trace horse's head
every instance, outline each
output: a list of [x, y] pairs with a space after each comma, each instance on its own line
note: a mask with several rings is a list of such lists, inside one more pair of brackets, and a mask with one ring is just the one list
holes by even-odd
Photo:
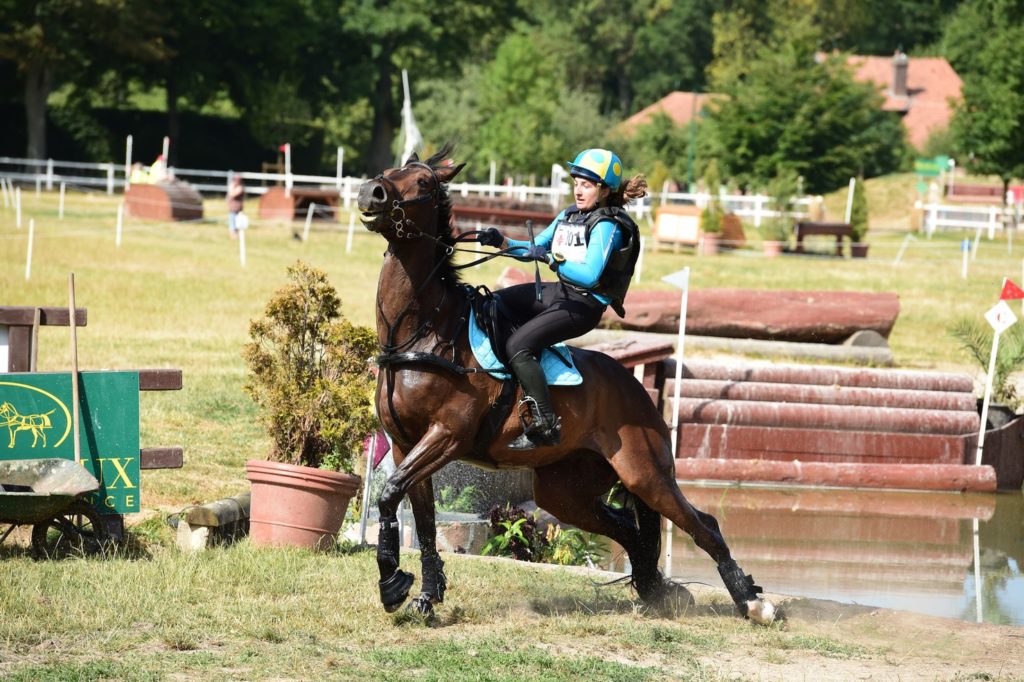
[[362, 222], [368, 230], [379, 233], [389, 240], [417, 238], [425, 234], [437, 238], [440, 230], [447, 231], [448, 225], [438, 225], [439, 209], [451, 209], [446, 186], [466, 164], [446, 165], [442, 164], [452, 149], [447, 145], [425, 161], [420, 161], [415, 154], [402, 167], [385, 171], [362, 185], [358, 195], [358, 207], [362, 214]]

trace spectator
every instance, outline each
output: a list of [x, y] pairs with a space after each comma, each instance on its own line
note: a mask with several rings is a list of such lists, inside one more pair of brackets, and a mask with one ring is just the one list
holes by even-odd
[[233, 174], [226, 198], [228, 214], [228, 222], [229, 232], [232, 239], [237, 238], [237, 233], [239, 228], [238, 219], [243, 210], [244, 195], [245, 191], [241, 175], [238, 173]]

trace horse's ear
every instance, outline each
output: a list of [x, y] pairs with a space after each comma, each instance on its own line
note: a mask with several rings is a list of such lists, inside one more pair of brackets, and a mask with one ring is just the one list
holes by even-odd
[[445, 166], [435, 169], [436, 176], [443, 182], [449, 182], [466, 166], [465, 162], [457, 165]]
[[413, 162], [418, 162], [419, 160], [418, 153], [414, 152], [406, 159], [405, 164], [407, 164]]

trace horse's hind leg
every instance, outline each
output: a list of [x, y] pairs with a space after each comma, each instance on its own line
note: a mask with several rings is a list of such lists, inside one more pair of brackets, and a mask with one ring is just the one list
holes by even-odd
[[[644, 437], [644, 445], [634, 450], [624, 447], [611, 461], [627, 489], [638, 497], [654, 511], [666, 517], [692, 537], [695, 543], [715, 560], [720, 575], [740, 613], [764, 624], [774, 620], [774, 606], [758, 597], [762, 589], [756, 585], [750, 575], [745, 574], [734, 560], [714, 517], [697, 509], [686, 500], [674, 479], [671, 459], [667, 447], [657, 454], [649, 448], [649, 439]], [[626, 456], [630, 452], [642, 452], [641, 456]], [[641, 534], [652, 532], [642, 527]]]
[[431, 478], [427, 478], [411, 488], [409, 494], [415, 520], [417, 537], [420, 545], [422, 577], [420, 594], [413, 599], [412, 607], [424, 615], [432, 613], [434, 604], [443, 603], [446, 586], [446, 577], [443, 571], [444, 563], [436, 549], [436, 534], [434, 493]]

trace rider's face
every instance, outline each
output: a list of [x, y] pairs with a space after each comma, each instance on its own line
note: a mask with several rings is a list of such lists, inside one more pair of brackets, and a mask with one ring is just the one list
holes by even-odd
[[606, 198], [609, 192], [608, 188], [591, 180], [584, 178], [574, 178], [574, 197], [577, 208], [582, 211], [586, 211], [593, 208]]

